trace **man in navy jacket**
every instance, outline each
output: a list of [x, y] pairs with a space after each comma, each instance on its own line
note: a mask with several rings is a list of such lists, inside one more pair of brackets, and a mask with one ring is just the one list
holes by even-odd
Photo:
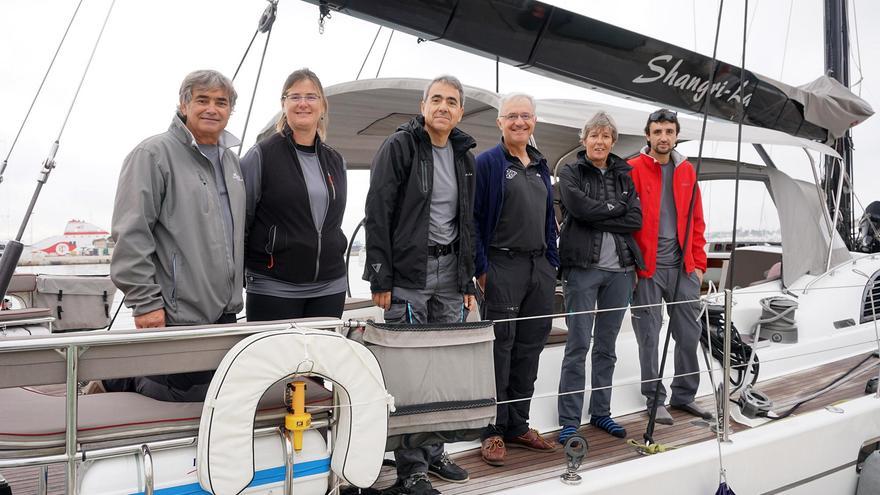
[[[502, 132], [502, 143], [477, 156], [474, 220], [476, 233], [475, 248], [475, 276], [484, 295], [483, 318], [494, 320], [551, 314], [552, 310], [557, 267], [559, 263], [556, 241], [557, 233], [549, 171], [544, 157], [529, 142], [536, 124], [535, 105], [532, 96], [512, 93], [502, 98], [497, 123]], [[551, 330], [551, 318], [539, 318], [525, 321], [497, 323], [495, 327], [494, 357], [497, 401], [530, 399], [534, 391], [539, 357]], [[507, 446], [539, 451], [552, 451], [555, 447], [529, 426], [529, 400], [498, 405], [496, 422], [484, 431], [481, 451], [484, 461], [491, 465], [504, 465]]]

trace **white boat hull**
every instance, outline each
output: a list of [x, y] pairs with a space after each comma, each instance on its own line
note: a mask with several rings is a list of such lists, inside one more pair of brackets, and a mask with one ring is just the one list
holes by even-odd
[[[140, 495], [144, 493], [144, 459], [140, 454], [84, 462], [81, 466], [78, 493], [93, 495]], [[154, 495], [198, 495], [206, 493], [199, 485], [196, 469], [196, 446], [186, 446], [151, 453], [154, 476]], [[315, 430], [303, 431], [303, 449], [294, 455], [294, 492], [298, 495], [322, 495], [327, 492], [330, 469], [330, 453], [324, 437]], [[254, 438], [254, 481], [241, 493], [248, 495], [279, 495], [283, 494], [285, 462], [284, 447], [279, 435], [268, 435]]]

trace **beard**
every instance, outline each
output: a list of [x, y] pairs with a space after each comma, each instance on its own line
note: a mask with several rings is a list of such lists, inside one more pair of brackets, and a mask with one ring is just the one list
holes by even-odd
[[[671, 153], [671, 152], [675, 147], [675, 145], [655, 145], [651, 144], [650, 147], [651, 151], [652, 151], [658, 154], [666, 154]], [[665, 151], [660, 149], [661, 148], [666, 148]]]

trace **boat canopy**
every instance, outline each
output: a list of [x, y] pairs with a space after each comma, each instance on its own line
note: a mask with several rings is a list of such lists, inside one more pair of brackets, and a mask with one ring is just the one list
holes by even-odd
[[[345, 157], [349, 169], [369, 169], [375, 152], [390, 134], [418, 113], [419, 103], [429, 79], [409, 78], [383, 78], [352, 81], [327, 87], [325, 92], [329, 105], [329, 123], [326, 141]], [[538, 99], [537, 106], [538, 124], [535, 129], [535, 142], [552, 167], [562, 161], [573, 159], [573, 155], [581, 149], [578, 134], [586, 120], [601, 109], [615, 118], [620, 136], [614, 148], [614, 153], [625, 157], [637, 154], [645, 144], [644, 131], [647, 111], [575, 99]], [[476, 139], [478, 153], [495, 145], [500, 141], [500, 132], [496, 124], [500, 95], [490, 90], [465, 85], [464, 115], [459, 127]], [[801, 147], [832, 156], [839, 156], [833, 149], [820, 143], [769, 129], [743, 125], [743, 142]], [[737, 142], [737, 124], [710, 119], [705, 133], [708, 141]], [[703, 121], [695, 117], [681, 114], [681, 140], [699, 140]], [[271, 118], [258, 137], [262, 139], [273, 132], [275, 123], [280, 116], [280, 112]]]
[[[824, 196], [815, 184], [795, 179], [775, 168], [745, 163], [740, 168], [740, 180], [763, 181], [777, 209], [782, 239], [782, 281], [785, 286], [790, 286], [804, 274], [817, 275], [825, 273], [829, 246], [834, 245], [831, 254], [831, 267], [849, 261], [851, 256], [837, 230], [832, 228], [830, 236], [828, 227], [831, 223], [824, 208], [825, 201]], [[704, 157], [701, 170], [701, 180], [733, 180], [736, 176], [736, 161]]]

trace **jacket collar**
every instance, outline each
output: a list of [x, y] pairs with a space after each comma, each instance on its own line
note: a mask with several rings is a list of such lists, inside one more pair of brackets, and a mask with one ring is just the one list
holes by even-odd
[[[607, 159], [608, 165], [608, 170], [618, 172], [627, 172], [633, 168], [624, 160], [618, 156], [610, 152]], [[577, 155], [577, 163], [582, 166], [592, 168], [596, 168], [586, 157], [586, 150], [580, 150]]]
[[[408, 122], [398, 127], [398, 131], [407, 132], [411, 134], [418, 140], [429, 145], [431, 144], [430, 137], [424, 127], [425, 124], [423, 116], [420, 115], [413, 118]], [[476, 141], [468, 134], [456, 127], [452, 131], [448, 139], [452, 145], [454, 153], [457, 154], [464, 152], [476, 146]]]
[[[530, 144], [526, 144], [526, 150], [529, 157], [532, 162], [539, 164], [546, 161], [545, 157], [542, 154], [538, 149]], [[508, 161], [512, 161], [515, 157], [510, 154], [504, 143], [504, 139], [502, 138], [499, 146], [504, 156]]]
[[[673, 149], [671, 153], [670, 158], [671, 162], [677, 167], [686, 161], [687, 161], [688, 157], [678, 152], [677, 150]], [[658, 164], [658, 163], [649, 153], [649, 149], [647, 145], [640, 150], [640, 154], [645, 156], [649, 163]]]
[[[186, 126], [179, 113], [176, 113], [169, 128], [170, 133], [183, 144], [192, 148], [198, 151], [198, 144], [190, 130]], [[231, 133], [224, 130], [219, 139], [219, 145], [225, 150], [240, 145], [241, 141]]]
[[[289, 126], [285, 124], [283, 129], [281, 133], [284, 137], [286, 142], [295, 147], [295, 143], [293, 139], [293, 131]], [[319, 132], [315, 134], [315, 142], [314, 144], [316, 152], [321, 148], [322, 142]]]

